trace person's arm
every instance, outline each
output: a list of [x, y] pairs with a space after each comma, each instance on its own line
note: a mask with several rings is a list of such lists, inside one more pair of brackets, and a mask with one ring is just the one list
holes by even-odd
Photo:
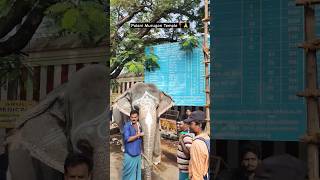
[[192, 142], [192, 138], [189, 136], [185, 135], [181, 135], [180, 139], [179, 140], [180, 144], [182, 148], [182, 150], [188, 159], [190, 156], [190, 149]]
[[193, 139], [189, 136], [185, 136], [187, 137], [184, 137], [184, 142], [186, 147], [190, 154], [190, 150], [192, 143]]
[[201, 157], [203, 153], [202, 152], [201, 146], [201, 142], [197, 141], [193, 141], [192, 145], [190, 149], [190, 154], [191, 156], [189, 164], [189, 176], [191, 180], [203, 180], [203, 176], [201, 173], [201, 172], [203, 168], [203, 162], [199, 162], [201, 161]]
[[143, 133], [138, 132], [138, 133], [135, 134], [137, 135], [131, 136], [128, 138], [128, 142], [132, 142], [139, 138], [139, 137], [143, 136]]
[[130, 128], [127, 124], [125, 127], [124, 125], [124, 134], [125, 142], [132, 142], [139, 138], [140, 137], [144, 135], [142, 133], [138, 133], [132, 136], [130, 136]]

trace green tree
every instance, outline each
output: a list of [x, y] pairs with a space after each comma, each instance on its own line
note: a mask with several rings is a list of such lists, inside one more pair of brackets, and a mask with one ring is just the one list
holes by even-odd
[[[15, 80], [21, 76], [23, 69], [27, 68], [30, 73], [30, 68], [23, 63], [22, 59], [26, 54], [21, 51], [29, 42], [44, 19], [53, 20], [53, 26], [55, 27], [57, 36], [63, 36], [71, 33], [74, 35], [84, 43], [90, 46], [99, 43], [107, 38], [107, 31], [106, 0], [33, 0], [19, 0], [15, 1], [11, 0], [0, 0], [0, 69], [1, 81], [7, 78]], [[51, 26], [48, 30], [49, 32], [52, 28]]]
[[[59, 36], [66, 35], [70, 33], [74, 34], [85, 43], [89, 45], [94, 45], [107, 39], [108, 21], [107, 15], [110, 15], [110, 43], [109, 41], [111, 55], [110, 62], [110, 79], [116, 78], [124, 68], [129, 71], [138, 73], [144, 70], [153, 70], [158, 67], [157, 62], [157, 57], [153, 54], [146, 56], [144, 49], [147, 45], [164, 42], [175, 42], [181, 40], [181, 35], [188, 34], [192, 36], [202, 29], [200, 0], [110, 0], [110, 11], [107, 7], [107, 0], [21, 0], [17, 1], [7, 0], [0, 0], [0, 61], [19, 61], [24, 54], [21, 50], [27, 45], [45, 17], [53, 20], [54, 24]], [[149, 22], [154, 23], [158, 22], [187, 21], [196, 24], [196, 28], [188, 29], [153, 29], [149, 28], [137, 29], [130, 28], [130, 22]], [[20, 70], [24, 63], [15, 63], [15, 67], [8, 70], [12, 72], [20, 72], [12, 70], [16, 68]], [[0, 74], [8, 72], [4, 65], [0, 70]]]
[[[183, 41], [192, 42], [195, 38], [195, 34], [201, 30], [202, 26], [202, 18], [200, 13], [201, 9], [200, 4], [201, 0], [131, 0], [111, 0], [111, 17], [110, 21], [111, 41], [111, 60], [110, 64], [111, 70], [111, 79], [117, 77], [125, 67], [126, 71], [139, 73], [144, 70], [151, 71], [160, 67], [157, 63], [157, 57], [153, 54], [145, 55], [144, 50], [145, 46], [165, 42], [172, 42]], [[196, 28], [180, 29], [174, 29], [130, 28], [130, 23], [135, 22], [148, 22], [152, 23], [163, 22], [180, 22], [183, 21], [187, 21], [194, 24]], [[190, 36], [181, 36], [187, 34]], [[191, 46], [196, 44], [188, 44]]]
[[55, 4], [51, 6], [45, 11], [45, 15], [53, 20], [58, 28], [60, 35], [65, 34], [72, 33], [76, 34], [83, 43], [94, 45], [106, 39], [107, 33], [107, 19], [103, 4], [101, 1], [93, 1], [95, 0], [88, 1], [83, 0], [79, 1], [63, 1]]

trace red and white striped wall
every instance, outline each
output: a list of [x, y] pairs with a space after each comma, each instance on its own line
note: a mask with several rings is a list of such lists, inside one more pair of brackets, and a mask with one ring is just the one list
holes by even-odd
[[56, 87], [68, 81], [68, 80], [74, 73], [82, 68], [91, 64], [97, 64], [95, 63], [79, 63], [77, 64], [67, 64], [57, 65], [35, 66], [33, 68], [33, 77], [28, 76], [26, 71], [24, 68], [22, 75], [22, 82], [18, 83], [17, 81], [13, 82], [8, 82], [1, 88], [0, 95], [0, 100], [32, 100], [37, 101], [41, 100]]

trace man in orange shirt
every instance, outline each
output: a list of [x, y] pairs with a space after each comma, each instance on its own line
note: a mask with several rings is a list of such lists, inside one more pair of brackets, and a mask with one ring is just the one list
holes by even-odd
[[189, 176], [190, 180], [209, 180], [208, 174], [209, 162], [210, 137], [203, 131], [205, 127], [206, 122], [205, 121], [205, 113], [201, 111], [194, 111], [196, 112], [192, 112], [188, 119], [184, 121], [190, 123], [190, 129], [194, 134], [195, 132], [195, 137], [191, 146], [190, 151], [189, 173]]

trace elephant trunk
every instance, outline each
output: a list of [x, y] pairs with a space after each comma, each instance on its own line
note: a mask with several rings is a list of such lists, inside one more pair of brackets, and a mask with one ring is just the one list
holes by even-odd
[[106, 152], [106, 148], [104, 148], [104, 146], [99, 147], [101, 148], [97, 148], [94, 150], [93, 159], [94, 164], [93, 175], [93, 179], [96, 180], [104, 180], [108, 177], [107, 176], [109, 169], [107, 165], [108, 160]]
[[[109, 169], [107, 166], [107, 162], [109, 162], [109, 157], [106, 152], [107, 148], [107, 138], [94, 137], [96, 138], [93, 140], [91, 139], [89, 143], [89, 139], [82, 139], [78, 141], [77, 146], [78, 151], [79, 151], [87, 156], [92, 158], [93, 165], [92, 178], [94, 180], [106, 180], [107, 176], [109, 173]], [[95, 146], [93, 147], [89, 144], [96, 140], [96, 144], [91, 144]]]
[[73, 146], [74, 152], [80, 152], [92, 158], [93, 162], [92, 180], [106, 180], [109, 173], [109, 168], [106, 163], [109, 162], [109, 155], [108, 157], [109, 151], [108, 147], [109, 145], [107, 135], [110, 131], [104, 127], [109, 127], [109, 114], [107, 110], [101, 114], [93, 119], [90, 120], [80, 125], [73, 131], [73, 135], [71, 138], [72, 142], [76, 142]]
[[144, 133], [143, 142], [143, 154], [142, 158], [144, 162], [145, 167], [144, 180], [151, 180], [152, 178], [153, 154], [155, 139], [156, 125], [157, 121], [156, 116], [156, 110], [155, 106], [151, 106], [150, 105], [146, 106], [140, 107], [139, 112], [140, 116], [139, 117], [141, 126]]

